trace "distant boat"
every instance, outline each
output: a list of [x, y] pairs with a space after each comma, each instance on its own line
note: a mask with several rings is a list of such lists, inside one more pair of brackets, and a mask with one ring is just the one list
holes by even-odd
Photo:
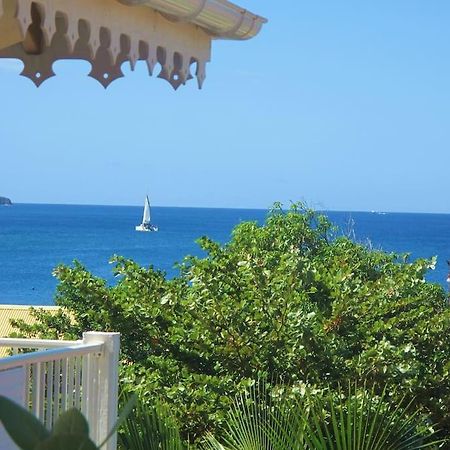
[[134, 228], [136, 231], [145, 232], [154, 232], [158, 231], [158, 227], [156, 225], [152, 225], [150, 219], [151, 221], [150, 210], [150, 204], [148, 196], [147, 195], [144, 203], [144, 207], [142, 223]]

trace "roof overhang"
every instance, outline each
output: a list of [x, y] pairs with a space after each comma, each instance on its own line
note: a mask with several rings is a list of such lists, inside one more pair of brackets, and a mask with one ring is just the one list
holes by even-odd
[[61, 59], [81, 59], [91, 62], [92, 69], [89, 75], [106, 87], [114, 80], [123, 76], [121, 65], [128, 60], [133, 70], [137, 60], [146, 61], [150, 75], [157, 63], [161, 66], [158, 77], [167, 80], [175, 89], [196, 75], [200, 88], [205, 78], [205, 67], [211, 56], [211, 40], [216, 39], [248, 39], [257, 35], [266, 20], [225, 0], [120, 0], [0, 0], [0, 58], [18, 58], [24, 63], [23, 75], [29, 78], [38, 86], [54, 74], [52, 67], [54, 62]]

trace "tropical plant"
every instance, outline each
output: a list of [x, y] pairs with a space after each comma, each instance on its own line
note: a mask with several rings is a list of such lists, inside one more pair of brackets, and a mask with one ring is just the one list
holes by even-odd
[[[444, 442], [435, 438], [436, 434], [423, 424], [423, 418], [411, 409], [411, 403], [401, 402], [393, 407], [388, 400], [389, 395], [385, 388], [379, 396], [373, 387], [370, 391], [365, 386], [349, 385], [347, 392], [330, 390], [324, 395], [308, 392], [305, 396], [280, 395], [275, 395], [263, 381], [252, 386], [246, 393], [238, 395], [226, 415], [225, 425], [217, 437], [210, 433], [198, 447], [202, 450], [382, 450], [399, 450], [436, 449]], [[178, 426], [169, 409], [160, 404], [156, 408], [140, 403], [133, 413], [129, 415], [120, 434], [120, 441], [124, 450], [184, 450], [190, 446], [181, 440]]]
[[222, 439], [217, 439], [210, 434], [203, 450], [284, 450], [289, 449], [308, 450], [402, 450], [435, 449], [444, 442], [434, 439], [434, 433], [423, 428], [417, 412], [411, 412], [411, 403], [401, 402], [394, 407], [387, 400], [387, 391], [383, 390], [381, 396], [377, 395], [374, 390], [361, 389], [354, 384], [345, 395], [340, 391], [322, 396], [310, 396], [272, 400], [267, 392], [252, 389], [249, 394], [239, 396], [233, 406], [228, 418]]
[[118, 434], [118, 439], [121, 447], [127, 450], [182, 450], [186, 448], [180, 435], [179, 427], [176, 421], [170, 413], [169, 408], [160, 402], [150, 406], [138, 401], [137, 405], [131, 412], [126, 419]]
[[79, 410], [73, 408], [66, 411], [59, 416], [51, 432], [29, 411], [8, 398], [0, 395], [0, 421], [11, 438], [18, 447], [23, 450], [99, 450], [112, 436], [128, 414], [135, 403], [135, 398], [131, 397], [128, 403], [123, 410], [121, 415], [116, 424], [101, 444], [97, 447], [93, 441], [89, 438], [89, 426], [86, 420]]
[[54, 274], [59, 280], [55, 302], [63, 308], [56, 316], [35, 310], [36, 324], [15, 323], [26, 336], [78, 338], [84, 330], [119, 331], [122, 335], [122, 361], [121, 378], [125, 388], [138, 392], [145, 402], [155, 405], [156, 399], [169, 405], [180, 426], [183, 439], [198, 440], [224, 423], [227, 411], [234, 395], [244, 392], [256, 379], [283, 380], [284, 388], [295, 393], [315, 389], [320, 392], [352, 380], [367, 380], [368, 387], [388, 386], [394, 394], [388, 398], [394, 405], [403, 399], [438, 426], [446, 436], [450, 436], [450, 311], [443, 287], [424, 281], [426, 272], [434, 266], [435, 260], [409, 261], [408, 257], [374, 250], [340, 235], [323, 215], [297, 205], [285, 212], [278, 204], [269, 214], [265, 224], [243, 222], [234, 229], [230, 242], [221, 244], [204, 237], [198, 241], [205, 257], [187, 257], [179, 266], [179, 275], [169, 280], [162, 271], [138, 266], [132, 261], [119, 257], [114, 258], [114, 272], [119, 282], [113, 285], [93, 275], [79, 263], [58, 267]]

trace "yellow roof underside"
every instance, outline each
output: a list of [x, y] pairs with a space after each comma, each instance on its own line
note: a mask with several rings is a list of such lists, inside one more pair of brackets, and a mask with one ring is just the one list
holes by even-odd
[[[35, 323], [36, 319], [31, 315], [31, 306], [27, 305], [0, 305], [0, 338], [9, 337], [12, 332], [18, 331], [11, 324], [11, 320], [22, 320], [26, 323], [31, 325]], [[60, 308], [57, 306], [33, 306], [33, 308], [38, 309], [42, 309], [48, 312], [57, 312]]]
[[[27, 305], [0, 305], [0, 338], [4, 338], [9, 337], [12, 333], [18, 331], [11, 324], [11, 320], [22, 320], [26, 323], [31, 325], [36, 323], [36, 319], [31, 315], [31, 306]], [[48, 312], [52, 312], [56, 313], [60, 308], [57, 306], [32, 306], [36, 309], [42, 309]], [[6, 347], [0, 347], [0, 358], [8, 356], [9, 349]]]

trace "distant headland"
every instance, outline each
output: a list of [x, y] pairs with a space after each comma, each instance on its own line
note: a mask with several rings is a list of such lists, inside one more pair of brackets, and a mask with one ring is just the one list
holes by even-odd
[[8, 206], [12, 205], [12, 203], [10, 199], [5, 197], [1, 197], [0, 195], [0, 205], [4, 205]]

